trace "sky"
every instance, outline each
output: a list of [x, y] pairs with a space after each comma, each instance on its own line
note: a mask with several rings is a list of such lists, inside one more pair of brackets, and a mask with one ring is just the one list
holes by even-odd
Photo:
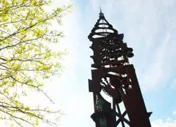
[[48, 92], [55, 102], [55, 106], [61, 109], [66, 114], [60, 118], [61, 127], [68, 127], [73, 126], [82, 127], [80, 126], [89, 127], [94, 127], [95, 125], [90, 116], [93, 112], [93, 99], [92, 94], [88, 90], [88, 79], [91, 79], [91, 67], [92, 61], [90, 57], [93, 54], [89, 47], [91, 44], [87, 37], [99, 17], [98, 18], [100, 6], [106, 18], [119, 33], [124, 33], [124, 40], [128, 45], [128, 46], [133, 48], [134, 52], [134, 57], [129, 60], [134, 65], [147, 110], [153, 112], [150, 118], [153, 127], [176, 127], [176, 97], [175, 99], [176, 91], [176, 72], [175, 74], [176, 66], [176, 51], [174, 46], [176, 46], [175, 40], [176, 28], [176, 16], [174, 12], [176, 11], [176, 0], [64, 0], [55, 0], [53, 6], [58, 6], [62, 4], [73, 3], [72, 13], [66, 15], [63, 21], [63, 26], [58, 28], [64, 31], [64, 36], [60, 41], [58, 49], [67, 48], [69, 53], [64, 60], [65, 69], [60, 77], [55, 77], [49, 82], [50, 86]]
[[[53, 77], [50, 81], [46, 82], [46, 89], [49, 96], [54, 100], [55, 104], [53, 107], [61, 109], [64, 114], [59, 121], [61, 127], [83, 127], [96, 127], [90, 116], [94, 112], [93, 107], [93, 98], [92, 93], [89, 92], [88, 87], [88, 79], [91, 79], [91, 65], [93, 62], [90, 57], [93, 54], [89, 47], [91, 44], [87, 37], [99, 17], [99, 8], [100, 6], [109, 23], [120, 33], [124, 33], [124, 42], [126, 42], [128, 46], [133, 48], [134, 52], [134, 57], [129, 60], [134, 65], [147, 110], [148, 111], [153, 113], [150, 118], [153, 127], [176, 127], [176, 97], [175, 99], [176, 91], [176, 72], [175, 74], [176, 66], [176, 51], [174, 46], [176, 46], [175, 40], [176, 30], [176, 1], [174, 0], [54, 0], [51, 8], [60, 6], [65, 4], [72, 3], [72, 12], [66, 15], [63, 20], [63, 25], [54, 28], [64, 32], [64, 37], [60, 39], [58, 46], [54, 48], [57, 50], [66, 49], [70, 52], [64, 59], [64, 71], [61, 76]], [[35, 98], [36, 102], [40, 101]]]

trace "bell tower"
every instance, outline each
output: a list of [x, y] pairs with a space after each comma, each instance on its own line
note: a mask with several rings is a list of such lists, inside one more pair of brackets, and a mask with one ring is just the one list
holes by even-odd
[[[132, 58], [134, 56], [132, 48], [128, 47], [123, 41], [124, 34], [119, 34], [107, 20], [100, 9], [99, 18], [96, 23], [88, 37], [88, 39], [93, 43], [90, 47], [93, 51], [93, 56], [91, 56], [94, 62], [91, 66], [92, 68], [91, 72], [92, 74], [92, 78], [89, 82], [89, 92], [93, 92], [94, 112], [91, 116], [97, 127], [151, 127], [149, 119], [151, 112], [147, 112], [142, 95], [137, 79], [135, 72], [134, 66], [129, 63], [129, 58]], [[103, 97], [102, 92], [103, 92], [110, 96], [112, 100], [109, 101]]]

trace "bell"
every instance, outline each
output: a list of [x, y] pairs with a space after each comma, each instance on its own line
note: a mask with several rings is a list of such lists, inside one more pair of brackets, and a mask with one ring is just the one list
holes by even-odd
[[115, 103], [119, 104], [120, 103], [122, 102], [121, 96], [117, 97], [119, 98], [115, 98]]
[[105, 118], [100, 118], [100, 127], [107, 127], [107, 122]]
[[114, 58], [115, 56], [113, 52], [109, 53], [109, 58]]
[[121, 47], [120, 46], [120, 43], [116, 43], [113, 45], [117, 48]]
[[104, 112], [96, 112], [92, 114], [91, 117], [95, 123], [100, 125], [100, 127], [107, 127], [107, 121], [105, 116], [106, 112], [104, 115]]
[[134, 56], [134, 55], [133, 52], [132, 54], [133, 50], [132, 48], [127, 48], [126, 55], [126, 56], [130, 58]]
[[98, 112], [96, 112], [92, 114], [91, 117], [93, 120], [93, 121], [97, 123], [98, 119], [99, 121], [100, 113]]
[[124, 34], [118, 34], [118, 36], [119, 40], [123, 40]]
[[134, 50], [132, 48], [127, 48], [127, 53], [130, 53]]
[[90, 56], [93, 60], [95, 64], [99, 64], [100, 62], [100, 56], [94, 55], [92, 56]]
[[89, 47], [94, 51], [96, 51], [94, 50], [99, 48], [99, 44], [97, 43], [91, 43], [93, 44]]
[[121, 57], [122, 55], [122, 51], [121, 50], [117, 50], [116, 55], [117, 57]]
[[114, 127], [112, 126], [116, 127], [114, 126], [116, 122], [115, 118], [116, 120], [116, 115], [114, 111], [110, 110], [108, 111], [104, 111], [96, 112], [91, 115], [91, 117], [96, 124], [97, 125], [99, 126], [97, 127], [108, 127], [106, 126]]
[[90, 48], [93, 50], [95, 50], [93, 46], [91, 44]]
[[147, 114], [149, 118], [151, 116], [152, 112], [148, 112]]
[[120, 82], [121, 80], [122, 84], [128, 84], [129, 81], [127, 77], [123, 77], [125, 78], [121, 77]]
[[128, 53], [127, 56], [129, 58], [133, 57], [135, 55], [132, 53]]
[[104, 103], [105, 103], [102, 99], [98, 99], [96, 102], [96, 107], [98, 111], [102, 111], [103, 109]]
[[100, 121], [101, 118], [102, 120], [102, 115], [105, 114], [104, 112], [100, 111], [98, 112], [96, 112], [91, 115], [91, 117], [95, 123], [99, 123]]

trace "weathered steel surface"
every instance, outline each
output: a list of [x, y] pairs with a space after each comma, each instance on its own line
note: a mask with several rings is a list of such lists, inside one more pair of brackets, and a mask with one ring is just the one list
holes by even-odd
[[[97, 22], [88, 37], [91, 42], [92, 40], [92, 44], [90, 47], [93, 51], [93, 56], [90, 57], [93, 59], [92, 70], [92, 78], [89, 82], [89, 92], [93, 92], [94, 108], [95, 112], [90, 116], [95, 122], [97, 127], [115, 127], [120, 125], [123, 127], [151, 127], [149, 119], [150, 113], [147, 112], [141, 92], [137, 79], [133, 65], [130, 64], [128, 60], [129, 58], [133, 57], [133, 49], [128, 47], [123, 41], [124, 34], [118, 34], [118, 31], [113, 28], [111, 24], [105, 19], [104, 14], [100, 11], [100, 16]], [[112, 102], [108, 102], [101, 94], [102, 91], [108, 95], [112, 98]], [[122, 111], [120, 104], [124, 104], [124, 111]], [[128, 115], [128, 118], [124, 117]]]

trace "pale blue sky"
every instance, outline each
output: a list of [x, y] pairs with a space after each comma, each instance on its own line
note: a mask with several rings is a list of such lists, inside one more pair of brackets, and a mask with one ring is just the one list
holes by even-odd
[[[152, 111], [153, 113], [150, 118], [153, 126], [151, 127], [176, 127], [176, 97], [175, 99], [176, 91], [176, 49], [175, 51], [176, 44], [175, 40], [176, 30], [176, 1], [174, 0], [55, 0], [51, 7], [59, 6], [62, 4], [73, 3], [72, 13], [67, 15], [64, 19], [63, 26], [60, 27], [53, 25], [53, 28], [64, 31], [64, 38], [61, 39], [58, 47], [52, 47], [58, 50], [67, 48], [70, 53], [64, 60], [65, 69], [61, 77], [53, 77], [47, 84], [46, 90], [51, 98], [55, 101], [55, 105], [52, 107], [61, 109], [65, 114], [60, 120], [61, 127], [96, 127], [90, 116], [93, 112], [93, 101], [92, 93], [89, 93], [88, 88], [88, 79], [91, 78], [91, 68], [90, 68], [92, 61], [89, 56], [93, 53], [89, 48], [91, 44], [87, 37], [97, 20], [98, 19], [99, 7], [101, 7], [107, 19], [119, 33], [124, 33], [124, 41], [127, 42], [128, 46], [133, 48], [134, 52], [134, 57], [130, 60], [132, 64], [134, 64], [143, 95], [146, 106], [148, 111]], [[37, 103], [44, 104], [43, 95], [36, 97], [34, 93], [33, 98], [26, 100], [29, 104], [33, 101]], [[44, 127], [44, 125], [40, 126]]]
[[[56, 102], [53, 108], [60, 108], [65, 114], [60, 120], [61, 127], [96, 127], [90, 116], [93, 112], [93, 101], [92, 93], [89, 93], [88, 86], [88, 81], [91, 77], [91, 67], [92, 59], [88, 56], [92, 55], [92, 51], [88, 48], [91, 44], [87, 37], [97, 20], [98, 19], [99, 7], [101, 7], [107, 19], [119, 33], [124, 33], [124, 41], [127, 42], [128, 46], [133, 48], [134, 52], [134, 57], [130, 60], [132, 64], [134, 64], [146, 106], [148, 111], [152, 111], [153, 113], [150, 118], [151, 119], [152, 127], [176, 127], [176, 70], [176, 41], [176, 14], [175, 16], [176, 8], [176, 0], [55, 0], [51, 7], [52, 8], [64, 4], [71, 3], [73, 4], [72, 13], [67, 15], [64, 19], [63, 26], [54, 26], [53, 28], [64, 31], [64, 38], [61, 39], [58, 47], [52, 47], [58, 50], [67, 48], [70, 53], [64, 60], [65, 69], [61, 77], [54, 77], [47, 83], [46, 90], [51, 98]], [[46, 104], [42, 95], [37, 96], [34, 93], [32, 97], [26, 101], [31, 104], [31, 101], [42, 104], [40, 105]], [[0, 122], [0, 126], [4, 126]], [[41, 127], [45, 127], [43, 124]]]
[[[93, 127], [95, 126], [90, 116], [93, 112], [93, 106], [92, 93], [88, 93], [88, 78], [90, 78], [91, 66], [92, 61], [89, 57], [92, 53], [89, 47], [91, 44], [87, 37], [98, 18], [99, 7], [101, 7], [107, 19], [119, 33], [124, 33], [124, 40], [128, 45], [134, 49], [134, 56], [131, 60], [135, 67], [138, 78], [142, 91], [146, 106], [148, 110], [153, 112], [152, 116], [150, 117], [153, 127], [176, 127], [176, 97], [175, 99], [176, 91], [176, 51], [174, 46], [176, 46], [175, 38], [176, 32], [176, 1], [174, 0], [86, 0], [70, 0], [73, 4], [73, 12], [65, 18], [64, 26], [65, 36], [62, 40], [63, 46], [70, 50], [70, 54], [65, 60], [65, 64], [67, 68], [61, 77], [55, 81], [51, 81], [58, 85], [54, 87], [51, 93], [60, 108], [67, 114], [60, 120], [63, 127], [75, 126], [80, 127], [82, 126], [87, 127]], [[59, 0], [54, 2], [59, 4]]]

